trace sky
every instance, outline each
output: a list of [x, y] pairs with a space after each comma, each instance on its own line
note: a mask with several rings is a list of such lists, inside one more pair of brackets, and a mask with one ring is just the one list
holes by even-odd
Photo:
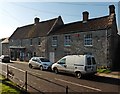
[[81, 2], [77, 1], [67, 2], [66, 1], [62, 2], [58, 2], [52, 1], [48, 2], [39, 2], [35, 0], [33, 1], [35, 2], [31, 2], [24, 0], [27, 2], [19, 2], [12, 0], [13, 1], [0, 2], [0, 38], [10, 37], [17, 28], [17, 27], [21, 27], [26, 25], [33, 24], [34, 22], [34, 18], [36, 17], [40, 18], [40, 21], [43, 21], [55, 18], [59, 16], [61, 16], [64, 22], [65, 23], [69, 23], [77, 21], [82, 21], [83, 15], [82, 17], [82, 12], [87, 11], [89, 12], [89, 19], [100, 17], [104, 16], [109, 15], [109, 5], [113, 4], [114, 5], [115, 5], [116, 14], [117, 22], [118, 27], [120, 28], [120, 19], [118, 15], [120, 15], [120, 11], [117, 10], [120, 10], [120, 1], [118, 7], [118, 1], [114, 2], [104, 2], [105, 0], [102, 2]]

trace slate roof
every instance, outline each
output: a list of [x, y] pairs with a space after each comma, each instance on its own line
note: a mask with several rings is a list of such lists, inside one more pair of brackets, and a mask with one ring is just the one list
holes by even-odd
[[10, 37], [9, 39], [24, 39], [38, 37], [47, 36], [48, 33], [53, 29], [55, 24], [57, 20], [62, 20], [60, 15], [58, 18], [56, 18], [45, 21], [40, 22], [36, 24], [32, 24], [20, 27], [18, 27]]
[[49, 33], [51, 34], [48, 35], [63, 34], [64, 34], [76, 32], [82, 32], [91, 31], [104, 30], [108, 28], [112, 27], [113, 22], [115, 18], [115, 14], [110, 15], [97, 18], [89, 19], [88, 18], [87, 22], [79, 21], [71, 23], [66, 24], [58, 28], [55, 28], [57, 29]]

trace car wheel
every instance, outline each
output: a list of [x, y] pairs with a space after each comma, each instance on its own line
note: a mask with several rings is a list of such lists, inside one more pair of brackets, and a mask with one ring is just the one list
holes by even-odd
[[82, 76], [83, 75], [79, 72], [76, 72], [76, 76], [79, 80]]
[[33, 67], [30, 63], [29, 66], [29, 68], [32, 68]]
[[40, 70], [43, 71], [43, 66], [40, 66]]
[[58, 73], [58, 69], [56, 68], [54, 68], [54, 71], [57, 75]]

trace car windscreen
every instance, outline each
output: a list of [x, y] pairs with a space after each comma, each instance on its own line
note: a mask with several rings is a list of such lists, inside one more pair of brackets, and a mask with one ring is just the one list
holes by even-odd
[[48, 59], [44, 58], [40, 58], [41, 61], [44, 62], [50, 62]]

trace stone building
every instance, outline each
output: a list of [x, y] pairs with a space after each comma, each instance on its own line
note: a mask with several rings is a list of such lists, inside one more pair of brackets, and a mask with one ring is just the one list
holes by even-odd
[[98, 66], [105, 66], [114, 69], [114, 67], [119, 65], [118, 69], [119, 67], [120, 69], [120, 65], [118, 61], [117, 62], [118, 58], [116, 58], [117, 53], [118, 41], [119, 35], [117, 34], [118, 32], [116, 22], [116, 18], [115, 9], [114, 5], [110, 5], [109, 8], [109, 15], [97, 18], [89, 19], [89, 14], [87, 11], [83, 12], [83, 19], [84, 20], [71, 23], [66, 24], [56, 29], [49, 33], [48, 42], [48, 52], [51, 52], [54, 58], [53, 62], [54, 61], [56, 61], [62, 57], [69, 54], [90, 54], [94, 55]]
[[9, 41], [10, 55], [12, 60], [24, 60], [28, 61], [32, 56], [44, 56], [46, 57], [48, 53], [47, 50], [47, 34], [53, 30], [55, 28], [61, 25], [62, 23], [63, 25], [63, 22], [60, 16], [57, 18], [56, 18], [45, 21], [40, 22], [38, 17], [34, 19], [34, 24], [28, 25], [22, 27], [18, 27], [12, 35], [10, 36]]
[[10, 38], [2, 38], [0, 41], [1, 41], [0, 44], [0, 55], [9, 55], [9, 40], [8, 39]]
[[64, 56], [70, 54], [90, 54], [94, 55], [98, 66], [105, 66], [113, 68], [117, 68], [115, 67], [116, 65], [119, 70], [120, 66], [119, 61], [116, 54], [118, 53], [118, 49], [119, 49], [118, 45], [120, 42], [119, 37], [120, 39], [120, 36], [116, 33], [118, 33], [116, 22], [116, 18], [115, 9], [114, 5], [110, 5], [109, 8], [109, 15], [97, 18], [89, 19], [89, 12], [85, 11], [84, 13], [83, 11], [83, 19], [84, 20], [66, 24], [64, 24], [60, 15], [58, 18], [51, 19], [46, 21], [39, 22], [39, 18], [35, 18], [35, 20], [34, 24], [28, 25], [21, 27], [17, 28], [14, 33], [10, 36], [9, 41], [10, 55], [13, 60], [27, 60], [27, 61], [33, 56], [44, 56], [50, 59], [50, 61], [55, 62]]

